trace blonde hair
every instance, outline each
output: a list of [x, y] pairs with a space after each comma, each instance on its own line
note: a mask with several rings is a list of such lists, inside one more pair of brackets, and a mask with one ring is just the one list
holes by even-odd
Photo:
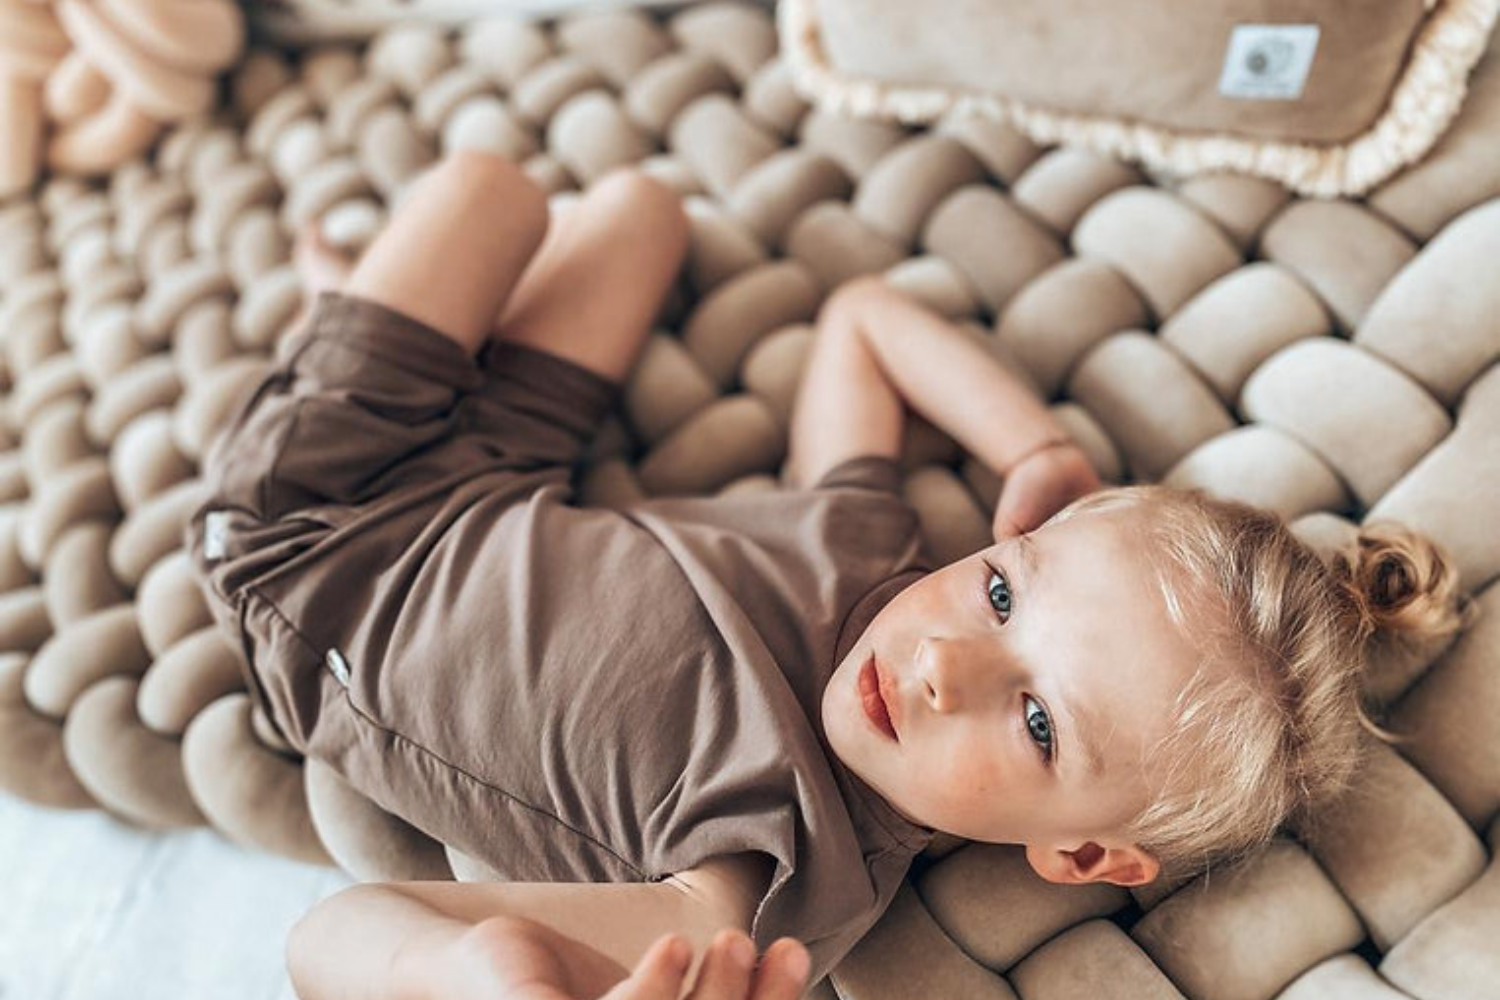
[[1127, 826], [1126, 835], [1156, 858], [1168, 880], [1245, 859], [1286, 824], [1306, 833], [1315, 821], [1317, 807], [1346, 788], [1362, 757], [1362, 729], [1390, 742], [1399, 738], [1374, 724], [1362, 702], [1361, 681], [1372, 639], [1430, 644], [1460, 629], [1466, 612], [1452, 565], [1429, 539], [1392, 522], [1362, 526], [1354, 547], [1325, 561], [1291, 532], [1280, 516], [1245, 504], [1160, 485], [1116, 487], [1084, 496], [1053, 516], [1050, 524], [1088, 513], [1136, 512], [1169, 615], [1200, 647], [1199, 669], [1177, 698], [1165, 737], [1147, 752], [1156, 790], [1152, 802]]

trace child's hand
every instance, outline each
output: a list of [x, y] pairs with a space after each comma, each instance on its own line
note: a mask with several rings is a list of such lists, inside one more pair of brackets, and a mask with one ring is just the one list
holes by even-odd
[[540, 926], [522, 918], [501, 916], [486, 919], [459, 931], [445, 926], [407, 941], [393, 966], [389, 993], [380, 995], [391, 1000], [571, 1000], [573, 982], [603, 976], [605, 982], [616, 982], [628, 970], [598, 953], [598, 967], [569, 970], [550, 936]]
[[[810, 960], [804, 946], [794, 938], [782, 938], [771, 944], [756, 967], [753, 941], [742, 932], [727, 930], [718, 935], [708, 949], [691, 992], [685, 1000], [797, 1000], [805, 989]], [[692, 948], [677, 935], [665, 935], [654, 942], [630, 976], [605, 993], [602, 1000], [678, 1000], [692, 957]]]
[[[664, 935], [654, 942], [632, 971], [589, 947], [571, 948], [571, 966], [557, 949], [556, 935], [528, 920], [501, 917], [485, 920], [454, 937], [439, 936], [402, 956], [409, 961], [391, 995], [445, 1000], [676, 1000], [682, 994], [693, 951], [681, 935]], [[810, 961], [804, 945], [792, 938], [781, 938], [768, 948], [758, 967], [752, 968], [755, 955], [752, 940], [741, 931], [725, 930], [714, 939], [698, 969], [696, 981], [684, 1000], [797, 1000], [805, 987]], [[747, 949], [749, 961], [736, 962], [732, 950], [737, 943]], [[680, 956], [674, 954], [674, 944], [681, 946]]]
[[1073, 500], [1097, 489], [1102, 485], [1092, 465], [1081, 449], [1071, 443], [1042, 449], [1017, 464], [1005, 479], [992, 523], [994, 538], [1000, 540], [1033, 530]]

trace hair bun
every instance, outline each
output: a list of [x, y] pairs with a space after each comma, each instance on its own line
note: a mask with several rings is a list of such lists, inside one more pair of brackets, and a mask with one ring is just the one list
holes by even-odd
[[1348, 585], [1359, 611], [1362, 632], [1367, 635], [1398, 636], [1417, 642], [1434, 640], [1453, 633], [1461, 626], [1463, 616], [1458, 591], [1458, 575], [1450, 560], [1430, 539], [1395, 522], [1374, 522], [1360, 528], [1353, 551], [1344, 557]]

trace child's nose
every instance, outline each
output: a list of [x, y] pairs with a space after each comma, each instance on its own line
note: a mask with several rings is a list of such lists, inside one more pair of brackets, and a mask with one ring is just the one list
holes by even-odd
[[981, 695], [985, 679], [981, 674], [985, 659], [968, 641], [952, 638], [928, 637], [919, 642], [916, 658], [925, 696], [934, 712], [956, 712]]

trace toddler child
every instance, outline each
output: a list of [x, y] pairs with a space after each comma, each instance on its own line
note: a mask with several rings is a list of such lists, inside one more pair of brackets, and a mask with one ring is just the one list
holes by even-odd
[[[251, 696], [293, 748], [326, 763], [382, 808], [502, 874], [506, 881], [361, 883], [324, 900], [294, 927], [287, 953], [301, 997], [609, 997], [791, 1000], [834, 965], [878, 918], [935, 832], [1024, 847], [1031, 866], [1052, 882], [1138, 885], [1244, 855], [1347, 781], [1359, 746], [1357, 678], [1366, 641], [1377, 632], [1441, 633], [1455, 627], [1454, 575], [1430, 544], [1401, 529], [1363, 529], [1357, 550], [1326, 566], [1272, 514], [1153, 485], [1106, 490], [1042, 404], [972, 336], [870, 277], [840, 286], [824, 305], [796, 401], [783, 489], [712, 497], [659, 497], [606, 509], [573, 504], [575, 469], [639, 355], [685, 256], [689, 225], [673, 192], [633, 170], [611, 173], [549, 225], [547, 197], [512, 164], [480, 152], [451, 156], [417, 183], [354, 267], [310, 239], [297, 252], [314, 304], [204, 460], [211, 497], [190, 521], [187, 543], [218, 622], [243, 650]], [[909, 405], [1004, 478], [991, 545], [943, 567], [928, 564], [897, 467]]]

